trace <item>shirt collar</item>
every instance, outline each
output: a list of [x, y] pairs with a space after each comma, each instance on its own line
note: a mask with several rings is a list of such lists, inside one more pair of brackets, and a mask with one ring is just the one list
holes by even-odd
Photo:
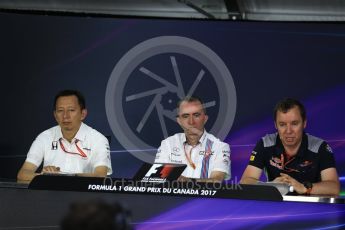
[[74, 138], [80, 141], [84, 141], [86, 136], [86, 125], [82, 122], [80, 127]]
[[62, 131], [61, 133], [61, 128], [58, 124], [56, 127], [55, 136], [56, 141], [60, 139], [61, 138], [63, 138]]

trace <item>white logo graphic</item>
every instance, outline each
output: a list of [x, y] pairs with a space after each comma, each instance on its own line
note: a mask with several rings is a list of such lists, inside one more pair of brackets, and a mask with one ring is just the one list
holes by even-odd
[[176, 102], [185, 96], [196, 95], [202, 98], [210, 116], [207, 129], [211, 133], [221, 139], [225, 138], [232, 126], [236, 111], [236, 89], [231, 75], [227, 67], [219, 56], [204, 44], [189, 38], [177, 36], [161, 36], [144, 41], [132, 48], [121, 58], [112, 71], [107, 85], [105, 102], [107, 118], [112, 131], [117, 139], [126, 150], [136, 157], [146, 162], [152, 162], [156, 152], [151, 149], [158, 149], [160, 141], [173, 134], [181, 131], [176, 122]]
[[146, 173], [145, 177], [149, 177], [154, 174], [157, 173], [158, 170], [156, 169], [163, 166], [163, 164], [153, 164], [149, 171]]

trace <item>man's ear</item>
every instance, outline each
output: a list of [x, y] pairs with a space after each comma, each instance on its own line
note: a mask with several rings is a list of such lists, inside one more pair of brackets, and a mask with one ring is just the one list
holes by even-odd
[[306, 120], [302, 123], [304, 123], [303, 126], [304, 130], [306, 128], [307, 124], [307, 120]]
[[86, 118], [87, 114], [87, 109], [82, 109], [81, 114], [81, 121], [82, 121]]
[[56, 121], [57, 121], [56, 111], [54, 109], [53, 114]]
[[208, 120], [208, 115], [205, 115], [205, 119], [204, 124], [205, 125]]
[[277, 123], [275, 121], [274, 124], [275, 129], [277, 129]]
[[177, 123], [181, 126], [181, 124], [180, 117], [178, 115], [176, 118]]

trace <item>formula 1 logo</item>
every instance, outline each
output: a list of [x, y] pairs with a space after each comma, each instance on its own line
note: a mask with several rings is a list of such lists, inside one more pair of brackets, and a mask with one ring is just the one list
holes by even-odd
[[206, 127], [207, 131], [221, 139], [225, 138], [232, 126], [236, 111], [236, 91], [233, 79], [227, 67], [219, 56], [204, 44], [189, 38], [177, 36], [160, 36], [141, 42], [126, 53], [115, 66], [111, 74], [107, 85], [105, 99], [106, 112], [108, 121], [114, 135], [125, 149], [136, 157], [146, 162], [152, 162], [161, 141], [169, 136], [182, 131], [176, 121], [176, 103], [185, 96], [196, 95], [203, 99], [209, 118]]

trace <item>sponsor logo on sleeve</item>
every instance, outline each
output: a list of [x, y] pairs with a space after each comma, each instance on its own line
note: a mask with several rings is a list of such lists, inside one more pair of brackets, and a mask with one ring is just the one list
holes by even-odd
[[333, 152], [330, 146], [327, 144], [326, 147], [327, 151], [331, 153], [333, 153]]
[[223, 163], [228, 166], [230, 163], [228, 159], [223, 159]]
[[223, 159], [229, 159], [230, 161], [230, 154], [229, 153], [225, 154], [227, 153], [223, 153]]
[[250, 158], [250, 161], [254, 161], [255, 159], [255, 155], [258, 153], [256, 151], [252, 151]]

